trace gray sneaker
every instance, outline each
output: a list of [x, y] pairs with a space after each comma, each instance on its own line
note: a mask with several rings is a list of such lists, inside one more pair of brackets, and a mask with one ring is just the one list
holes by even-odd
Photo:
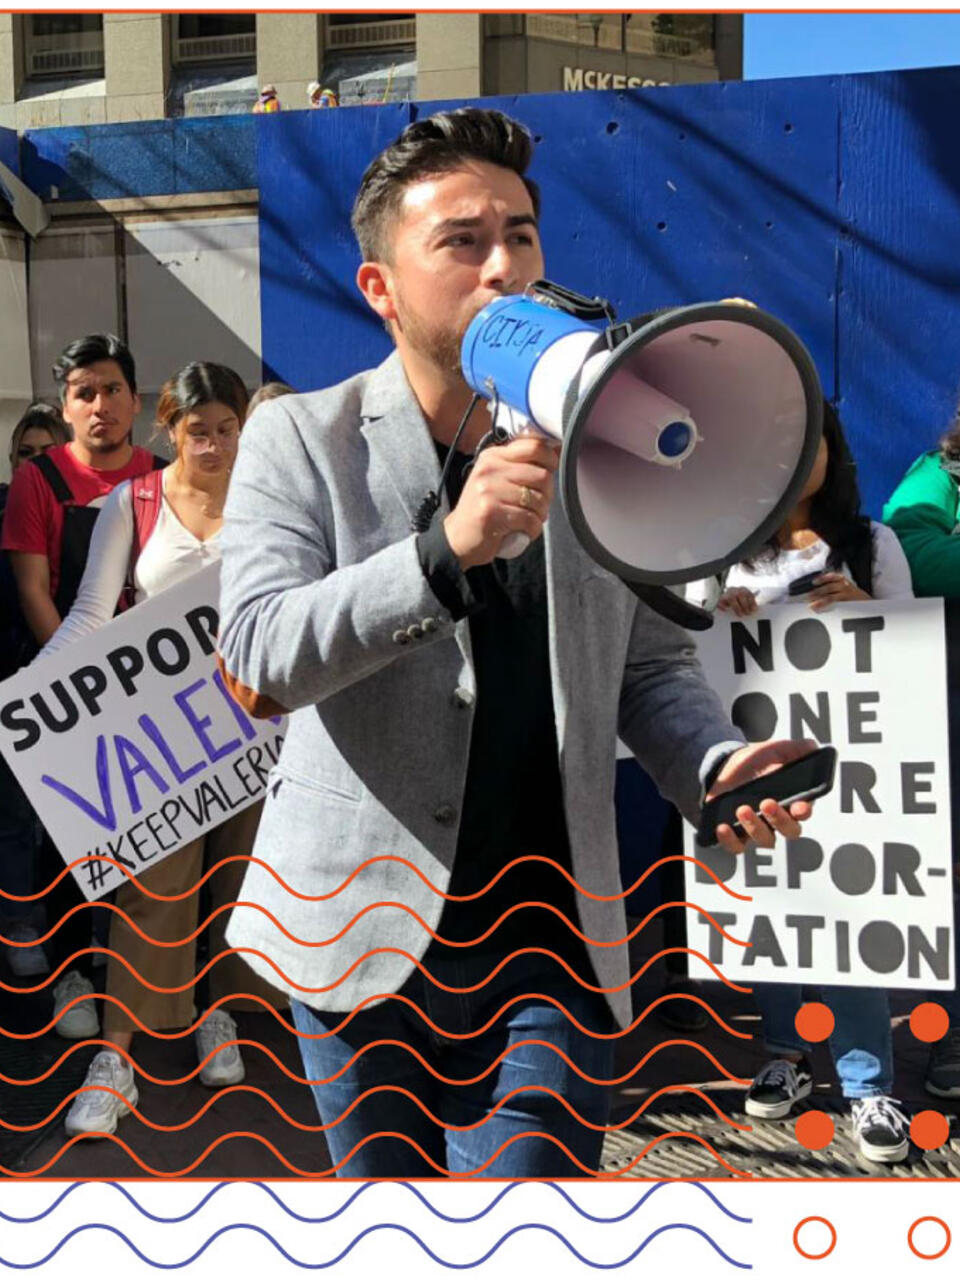
[[924, 1082], [925, 1091], [937, 1097], [948, 1098], [960, 1097], [960, 1027], [949, 1027], [945, 1036], [932, 1046]]
[[[91, 1039], [99, 1035], [99, 1022], [95, 999], [91, 999], [95, 991], [93, 984], [76, 970], [69, 970], [53, 988], [55, 1025], [54, 1029], [61, 1037], [72, 1040]], [[79, 997], [79, 1002], [69, 1008], [64, 1007]]]
[[239, 1046], [227, 1043], [238, 1038], [237, 1026], [232, 1017], [223, 1009], [218, 1009], [205, 1014], [203, 1021], [194, 1034], [198, 1058], [201, 1063], [213, 1054], [199, 1072], [199, 1081], [208, 1088], [218, 1088], [239, 1083], [244, 1079], [245, 1069]]
[[41, 976], [49, 972], [49, 964], [42, 947], [38, 942], [38, 934], [33, 927], [25, 923], [12, 925], [8, 932], [9, 943], [20, 944], [6, 947], [7, 961], [14, 975], [21, 978]]

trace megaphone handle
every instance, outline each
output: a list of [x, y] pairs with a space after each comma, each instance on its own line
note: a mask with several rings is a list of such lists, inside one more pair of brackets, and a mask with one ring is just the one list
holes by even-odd
[[690, 603], [667, 588], [623, 580], [624, 584], [641, 600], [656, 612], [671, 621], [687, 629], [695, 631], [703, 631], [711, 628], [715, 620], [710, 612]]
[[529, 536], [521, 532], [514, 532], [505, 536], [497, 553], [497, 558], [510, 560], [518, 557], [524, 553], [530, 544]]

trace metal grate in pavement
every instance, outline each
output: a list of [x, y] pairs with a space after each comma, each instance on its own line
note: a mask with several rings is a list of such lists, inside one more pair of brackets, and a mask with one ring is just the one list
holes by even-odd
[[832, 1115], [837, 1130], [834, 1140], [822, 1151], [811, 1151], [798, 1144], [793, 1130], [797, 1114], [786, 1120], [767, 1122], [748, 1119], [740, 1112], [731, 1115], [739, 1124], [751, 1123], [751, 1133], [735, 1131], [700, 1100], [678, 1102], [674, 1097], [659, 1108], [655, 1103], [635, 1126], [608, 1135], [603, 1146], [602, 1171], [610, 1174], [627, 1168], [658, 1135], [671, 1132], [692, 1133], [708, 1142], [736, 1173], [725, 1170], [706, 1147], [689, 1138], [669, 1138], [657, 1144], [624, 1176], [640, 1178], [735, 1177], [737, 1172], [767, 1178], [883, 1177], [906, 1178], [960, 1178], [960, 1133], [954, 1120], [950, 1142], [935, 1152], [923, 1152], [913, 1146], [906, 1160], [898, 1165], [875, 1164], [862, 1158], [852, 1137], [847, 1106], [831, 1098], [816, 1098], [816, 1108]]

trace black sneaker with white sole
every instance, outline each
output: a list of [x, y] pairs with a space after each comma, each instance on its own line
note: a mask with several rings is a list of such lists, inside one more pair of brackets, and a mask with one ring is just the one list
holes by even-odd
[[807, 1097], [812, 1092], [813, 1080], [809, 1062], [805, 1056], [797, 1062], [781, 1059], [775, 1059], [767, 1063], [755, 1077], [746, 1095], [745, 1110], [748, 1115], [763, 1119], [778, 1119], [787, 1116], [797, 1102]]
[[950, 1098], [960, 1097], [960, 1027], [951, 1027], [943, 1038], [932, 1046], [923, 1087], [927, 1092], [937, 1097]]
[[907, 1156], [910, 1144], [908, 1120], [901, 1110], [899, 1100], [886, 1096], [873, 1096], [854, 1100], [851, 1105], [853, 1132], [858, 1144], [860, 1153], [867, 1160], [884, 1163], [898, 1163]]

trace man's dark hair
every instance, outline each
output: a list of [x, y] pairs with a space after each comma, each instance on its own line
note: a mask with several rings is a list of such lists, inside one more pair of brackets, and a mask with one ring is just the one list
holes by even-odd
[[540, 199], [537, 183], [525, 176], [533, 148], [531, 136], [523, 125], [496, 110], [468, 107], [439, 113], [407, 125], [397, 140], [376, 157], [364, 173], [353, 207], [352, 226], [365, 260], [385, 260], [389, 258], [387, 232], [391, 221], [397, 216], [407, 186], [418, 181], [455, 170], [467, 160], [478, 160], [511, 170], [523, 180], [532, 201], [535, 216], [539, 217]]
[[132, 393], [137, 393], [135, 361], [128, 347], [115, 335], [107, 333], [87, 335], [72, 342], [67, 346], [53, 365], [53, 376], [59, 391], [61, 402], [65, 402], [68, 376], [77, 369], [86, 368], [100, 361], [111, 360], [117, 363]]

